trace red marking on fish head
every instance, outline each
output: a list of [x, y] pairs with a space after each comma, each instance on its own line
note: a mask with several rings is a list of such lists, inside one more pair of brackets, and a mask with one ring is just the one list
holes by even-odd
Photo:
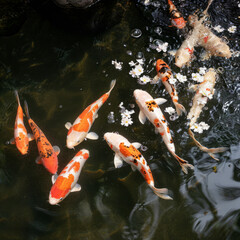
[[193, 51], [195, 50], [188, 48], [184, 48], [190, 53], [188, 54], [193, 54]]
[[207, 43], [209, 36], [207, 36], [203, 38], [205, 43]]

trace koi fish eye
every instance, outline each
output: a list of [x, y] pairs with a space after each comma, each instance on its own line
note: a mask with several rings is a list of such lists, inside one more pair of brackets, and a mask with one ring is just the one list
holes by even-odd
[[60, 200], [63, 200], [63, 197], [61, 197]]

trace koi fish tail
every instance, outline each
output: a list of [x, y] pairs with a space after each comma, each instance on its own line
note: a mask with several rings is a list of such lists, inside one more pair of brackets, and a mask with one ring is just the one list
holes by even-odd
[[192, 132], [190, 128], [189, 129], [188, 131], [190, 136], [194, 141], [195, 143], [200, 149], [201, 150], [208, 153], [212, 158], [218, 161], [219, 159], [216, 158], [214, 154], [214, 153], [218, 153], [223, 152], [229, 149], [226, 147], [212, 148], [208, 148], [204, 146], [198, 141], [196, 139], [193, 132]]
[[155, 194], [159, 197], [166, 200], [173, 200], [168, 194], [168, 189], [166, 188], [157, 188], [153, 186], [150, 186]]
[[116, 79], [115, 79], [111, 81], [110, 86], [110, 91], [109, 89], [108, 94], [110, 94], [116, 83]]
[[14, 93], [16, 97], [18, 104], [19, 105], [20, 105], [20, 101], [18, 93], [17, 89], [16, 91], [15, 89]]
[[24, 104], [24, 109], [28, 120], [29, 118], [30, 120], [29, 110], [28, 109], [28, 105], [25, 99]]
[[186, 116], [187, 113], [186, 110], [184, 106], [177, 102], [174, 102], [174, 106], [175, 105], [178, 116], [181, 116], [183, 112]]
[[214, 0], [209, 0], [207, 7], [203, 12], [203, 13], [205, 16], [209, 8], [213, 1]]
[[193, 171], [194, 167], [194, 166], [190, 164], [185, 160], [181, 158], [174, 152], [170, 151], [171, 153], [174, 157], [179, 163], [181, 167], [183, 172], [186, 174], [188, 173], [188, 168], [192, 169]]

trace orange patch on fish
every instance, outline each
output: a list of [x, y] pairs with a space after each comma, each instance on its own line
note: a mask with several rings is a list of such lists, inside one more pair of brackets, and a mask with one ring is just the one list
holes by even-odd
[[189, 50], [187, 51], [191, 54], [193, 54], [193, 51], [195, 50], [188, 48], [184, 48], [187, 50]]
[[72, 168], [73, 170], [74, 168], [75, 173], [79, 171], [80, 167], [80, 163], [78, 162], [74, 162], [69, 169], [70, 172]]
[[103, 103], [108, 99], [109, 95], [109, 93], [108, 95], [107, 93], [103, 95], [102, 98], [102, 103]]
[[158, 108], [158, 106], [154, 100], [150, 100], [152, 101], [147, 101], [145, 102], [149, 111], [153, 112], [154, 110], [154, 108]]
[[157, 119], [154, 119], [154, 124], [156, 128], [159, 128], [160, 127], [160, 123], [159, 119], [155, 118]]
[[71, 190], [71, 186], [74, 180], [74, 177], [71, 173], [68, 177], [68, 178], [61, 176], [58, 177], [56, 181], [52, 187], [51, 192], [51, 197], [58, 199], [62, 198], [60, 197], [65, 197], [67, 193]]
[[124, 145], [124, 143], [120, 143], [119, 148], [121, 153], [126, 157], [132, 156], [134, 159], [138, 159], [138, 161], [141, 157], [141, 153], [132, 145], [128, 146], [130, 147]]

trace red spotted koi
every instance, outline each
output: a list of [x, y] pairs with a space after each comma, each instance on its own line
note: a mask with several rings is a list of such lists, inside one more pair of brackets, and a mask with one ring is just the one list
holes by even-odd
[[151, 170], [143, 156], [137, 149], [141, 146], [141, 144], [136, 142], [131, 144], [126, 138], [116, 133], [112, 133], [108, 132], [104, 134], [104, 138], [110, 147], [115, 153], [114, 161], [114, 165], [118, 168], [122, 166], [123, 162], [124, 161], [129, 164], [131, 165], [133, 171], [137, 170], [141, 173], [149, 187], [152, 189], [155, 194], [161, 198], [168, 200], [172, 200], [172, 198], [166, 194], [168, 194], [168, 189], [164, 188], [156, 188], [154, 185], [154, 180], [152, 175]]
[[172, 138], [168, 124], [161, 110], [158, 105], [162, 104], [163, 103], [167, 101], [163, 98], [153, 99], [152, 96], [145, 91], [138, 89], [134, 91], [134, 95], [136, 102], [140, 109], [139, 116], [139, 120], [143, 125], [145, 122], [147, 118], [155, 127], [155, 131], [161, 135], [165, 144], [170, 152], [179, 163], [183, 171], [183, 172], [187, 174], [188, 172], [187, 168], [195, 169], [194, 168], [194, 167], [185, 160], [176, 155], [174, 143]]
[[58, 159], [57, 155], [58, 155], [60, 151], [59, 147], [55, 146], [53, 147], [44, 134], [34, 121], [30, 117], [27, 103], [25, 100], [24, 104], [25, 110], [28, 120], [30, 126], [32, 130], [35, 140], [37, 144], [39, 155], [39, 157], [37, 157], [36, 162], [38, 164], [43, 164], [43, 165], [50, 173], [54, 174], [57, 172], [58, 168]]
[[170, 83], [169, 80], [172, 75], [171, 69], [170, 68], [163, 60], [159, 59], [158, 59], [156, 63], [156, 68], [157, 74], [154, 78], [152, 82], [153, 83], [155, 83], [159, 80], [157, 79], [161, 79], [162, 82], [170, 95], [173, 102], [176, 108], [177, 114], [180, 115], [181, 115], [183, 111], [186, 115], [186, 111], [184, 107], [184, 106], [178, 103], [178, 95], [176, 90], [173, 84]]
[[65, 127], [70, 131], [68, 131], [66, 143], [68, 148], [72, 149], [73, 148], [77, 145], [79, 144], [86, 138], [94, 140], [98, 139], [98, 135], [97, 134], [93, 132], [89, 132], [90, 129], [93, 123], [97, 117], [97, 113], [101, 106], [103, 105], [110, 95], [111, 92], [115, 85], [116, 81], [117, 80], [112, 80], [111, 84], [110, 85], [110, 90], [106, 93], [102, 95], [99, 99], [87, 107], [78, 117], [73, 124], [69, 123], [69, 122], [65, 124]]
[[81, 149], [74, 157], [66, 166], [62, 171], [58, 177], [57, 174], [53, 175], [52, 178], [53, 185], [50, 191], [49, 196], [49, 202], [51, 205], [55, 205], [62, 201], [64, 199], [72, 192], [80, 191], [81, 187], [77, 182], [79, 178], [82, 168], [89, 157], [89, 151], [85, 149]]
[[190, 121], [189, 128], [189, 134], [194, 141], [197, 146], [203, 151], [206, 152], [212, 157], [216, 160], [218, 160], [214, 155], [214, 153], [225, 152], [228, 148], [224, 147], [216, 148], [209, 148], [205, 147], [202, 145], [196, 140], [194, 135], [192, 131], [191, 132], [191, 127], [195, 124], [201, 113], [203, 108], [206, 104], [209, 98], [210, 99], [211, 99], [213, 95], [215, 90], [214, 88], [216, 81], [216, 71], [212, 68], [210, 68], [206, 73], [204, 76], [204, 81], [198, 85], [194, 85], [190, 88], [196, 91], [196, 93], [193, 99], [193, 104], [187, 117]]
[[170, 14], [171, 16], [171, 23], [172, 23], [171, 27], [177, 27], [178, 29], [182, 29], [186, 26], [186, 22], [188, 21], [185, 21], [181, 13], [180, 13], [172, 2], [171, 0], [168, 0]]
[[19, 150], [22, 155], [23, 155], [27, 154], [29, 146], [29, 141], [33, 140], [34, 138], [32, 134], [27, 134], [27, 131], [24, 124], [23, 117], [23, 112], [22, 108], [20, 104], [19, 96], [17, 90], [15, 90], [15, 94], [18, 104], [17, 114], [16, 116], [14, 130], [14, 138], [10, 140], [10, 144], [16, 144], [17, 149]]

